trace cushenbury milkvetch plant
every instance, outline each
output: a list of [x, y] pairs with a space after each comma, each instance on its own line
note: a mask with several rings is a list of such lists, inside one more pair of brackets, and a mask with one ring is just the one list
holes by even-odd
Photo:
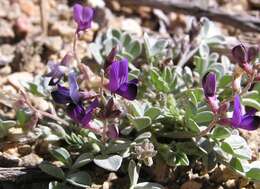
[[[129, 181], [129, 188], [164, 188], [161, 184], [153, 182], [138, 182], [143, 165], [149, 167], [162, 161], [170, 170], [180, 166], [189, 166], [200, 160], [207, 170], [212, 170], [220, 163], [225, 164], [242, 175], [252, 180], [259, 180], [260, 167], [258, 161], [251, 162], [252, 153], [246, 142], [239, 134], [239, 129], [253, 132], [259, 128], [260, 90], [259, 77], [260, 73], [259, 58], [259, 49], [241, 44], [228, 51], [232, 52], [235, 65], [231, 64], [229, 58], [210, 52], [210, 46], [218, 43], [222, 40], [222, 36], [208, 36], [209, 27], [213, 27], [209, 20], [204, 20], [201, 30], [196, 42], [192, 54], [196, 55], [193, 60], [195, 68], [182, 61], [180, 66], [174, 66], [174, 49], [168, 40], [154, 38], [145, 33], [143, 39], [115, 29], [111, 29], [89, 46], [93, 58], [96, 62], [94, 72], [90, 69], [88, 62], [84, 62], [77, 57], [76, 43], [82, 33], [90, 29], [95, 15], [94, 9], [76, 3], [73, 7], [73, 18], [77, 25], [74, 37], [72, 50], [59, 62], [48, 62], [49, 71], [45, 76], [49, 86], [41, 85], [46, 91], [40, 92], [40, 85], [32, 84], [27, 89], [31, 94], [43, 97], [50, 101], [57, 112], [57, 116], [37, 110], [30, 102], [26, 92], [22, 93], [22, 98], [17, 101], [17, 121], [22, 127], [33, 130], [39, 121], [51, 128], [54, 122], [59, 123], [52, 135], [57, 135], [58, 140], [66, 141], [64, 146], [55, 146], [50, 152], [54, 158], [62, 162], [63, 167], [58, 167], [46, 161], [39, 166], [43, 171], [57, 178], [58, 182], [50, 182], [50, 188], [61, 187], [70, 184], [80, 187], [89, 187], [92, 183], [90, 175], [86, 165], [94, 165], [110, 171], [118, 171], [124, 174], [128, 171]], [[4, 135], [7, 131], [2, 127], [9, 122], [1, 121], [0, 127]], [[45, 122], [45, 117], [51, 118], [52, 124]], [[93, 79], [95, 77], [95, 87], [89, 87]], [[33, 126], [27, 127], [31, 120]], [[142, 64], [135, 64], [137, 60]]]

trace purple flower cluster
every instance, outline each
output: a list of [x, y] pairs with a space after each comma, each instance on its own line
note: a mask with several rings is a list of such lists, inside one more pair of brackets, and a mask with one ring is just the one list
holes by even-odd
[[[227, 111], [228, 107], [225, 105], [227, 104], [219, 105], [219, 102], [216, 95], [216, 74], [212, 72], [209, 72], [204, 76], [202, 80], [202, 84], [204, 92], [205, 97], [213, 113], [221, 115], [221, 117], [218, 123], [224, 125], [230, 125], [235, 128], [239, 128], [249, 130], [254, 130], [258, 128], [260, 123], [260, 118], [259, 117], [254, 114], [256, 114], [256, 110], [252, 110], [248, 112], [243, 111], [246, 109], [241, 105], [241, 104], [239, 95], [235, 95], [234, 100], [234, 107], [233, 114], [232, 118], [227, 118], [222, 116], [225, 114], [221, 111]], [[223, 109], [223, 105], [226, 107], [224, 108]]]
[[70, 72], [68, 77], [69, 81], [69, 88], [63, 87], [58, 84], [57, 89], [53, 91], [52, 92], [51, 94], [53, 99], [56, 103], [66, 105], [67, 107], [66, 109], [68, 114], [71, 118], [73, 120], [77, 123], [81, 124], [83, 127], [87, 128], [91, 128], [89, 124], [90, 121], [92, 117], [92, 114], [93, 110], [99, 106], [99, 103], [97, 98], [93, 101], [92, 101], [87, 109], [84, 108], [83, 103], [83, 98], [85, 94], [83, 92], [79, 92], [79, 87], [76, 80], [76, 76], [74, 72]]
[[[77, 81], [77, 77], [75, 72], [70, 70], [69, 65], [73, 56], [68, 53], [59, 64], [51, 62], [49, 64], [50, 71], [46, 76], [51, 77], [49, 85], [56, 86], [56, 88], [51, 93], [53, 100], [58, 104], [64, 105], [66, 107], [66, 111], [69, 117], [75, 122], [82, 126], [82, 127], [98, 131], [92, 121], [92, 114], [97, 107], [101, 107], [100, 114], [101, 119], [109, 119], [114, 118], [122, 112], [115, 107], [113, 97], [111, 97], [105, 105], [102, 105], [101, 100], [100, 103], [96, 95], [92, 95], [91, 92], [80, 91]], [[109, 78], [108, 90], [113, 94], [117, 94], [129, 100], [134, 100], [137, 95], [137, 86], [138, 80], [136, 79], [128, 81], [128, 59], [115, 60], [116, 54], [117, 53], [116, 48], [113, 48], [111, 52], [108, 56], [105, 63], [104, 68]], [[79, 4], [75, 4], [73, 8], [74, 14], [74, 19], [78, 25], [76, 33], [90, 28], [94, 12], [92, 8], [84, 7]], [[118, 138], [119, 133], [118, 127], [112, 123], [108, 127], [104, 127], [103, 130], [109, 138]], [[60, 85], [61, 79], [65, 76], [68, 71], [68, 80], [69, 86], [67, 87]], [[94, 98], [96, 98], [89, 103], [89, 107], [85, 108], [85, 101]]]

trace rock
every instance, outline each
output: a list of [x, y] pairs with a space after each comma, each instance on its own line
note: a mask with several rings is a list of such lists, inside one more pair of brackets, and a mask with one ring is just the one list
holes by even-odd
[[33, 73], [43, 75], [45, 73], [46, 67], [41, 61], [41, 59], [40, 55], [36, 54], [37, 55], [32, 56], [30, 60], [24, 65], [23, 70], [29, 72], [29, 73]]
[[71, 19], [71, 15], [72, 17], [71, 12], [72, 11], [66, 4], [62, 4], [58, 3], [57, 7], [57, 11], [61, 20], [67, 20]]
[[228, 189], [236, 189], [237, 188], [236, 184], [236, 180], [234, 179], [230, 179], [232, 180], [228, 180], [225, 184]]
[[[0, 69], [0, 75], [3, 76], [9, 75], [11, 72], [11, 67], [8, 65], [5, 66], [1, 68]], [[2, 79], [3, 79], [2, 77], [0, 80], [0, 86], [3, 81]], [[5, 79], [6, 81], [6, 78]]]
[[30, 145], [24, 144], [26, 145], [19, 146], [18, 149], [18, 153], [22, 156], [24, 156], [30, 154], [32, 151], [32, 149]]
[[61, 50], [63, 43], [62, 38], [59, 36], [54, 36], [52, 37], [47, 37], [45, 41], [45, 44], [48, 49], [52, 51], [57, 52]]
[[77, 27], [74, 28], [70, 26], [69, 26], [67, 21], [54, 21], [51, 26], [50, 33], [52, 35], [59, 35], [67, 37], [71, 37], [72, 38], [75, 32], [75, 28]]
[[180, 189], [201, 189], [202, 188], [202, 184], [192, 180], [190, 180], [181, 185]]
[[21, 162], [20, 162], [19, 166], [24, 166], [33, 167], [38, 165], [44, 160], [37, 155], [33, 153], [30, 154], [25, 156], [21, 158]]
[[6, 10], [7, 14], [8, 14], [7, 17], [9, 20], [14, 20], [18, 18], [19, 18], [22, 13], [20, 7], [21, 6], [17, 3], [12, 3], [14, 4], [11, 4], [10, 8]]
[[5, 20], [4, 19], [0, 19], [0, 40], [3, 39], [7, 39], [14, 38], [14, 36], [15, 36], [13, 31], [12, 28], [11, 24]]
[[41, 15], [40, 14], [39, 6], [37, 6], [32, 2], [34, 1], [23, 0], [19, 0], [18, 2], [20, 7], [22, 11], [23, 12], [29, 16], [33, 17]]
[[0, 13], [0, 18], [7, 17], [8, 13], [8, 9], [10, 8], [10, 1], [0, 1], [0, 8], [1, 6]]
[[15, 23], [13, 27], [15, 32], [16, 37], [21, 38], [27, 37], [25, 36], [32, 30], [32, 26], [30, 21], [28, 17], [24, 16], [22, 16], [17, 19], [16, 19]]
[[47, 111], [49, 108], [50, 107], [48, 102], [41, 97], [32, 96], [31, 99], [34, 106], [38, 109], [42, 111]]
[[210, 180], [213, 182], [218, 183], [216, 184], [221, 184], [224, 180], [223, 176], [223, 172], [222, 172], [221, 168], [217, 167], [211, 174], [210, 176]]
[[23, 88], [23, 87], [22, 83], [25, 82], [31, 82], [33, 81], [33, 77], [31, 73], [25, 72], [16, 72], [18, 73], [14, 73], [8, 76], [7, 79], [16, 86], [21, 87], [19, 88]]
[[[14, 57], [14, 55], [15, 47], [8, 44], [3, 44], [5, 45], [1, 45], [0, 48], [0, 66], [5, 65], [11, 63]], [[1, 31], [1, 27], [0, 29]]]

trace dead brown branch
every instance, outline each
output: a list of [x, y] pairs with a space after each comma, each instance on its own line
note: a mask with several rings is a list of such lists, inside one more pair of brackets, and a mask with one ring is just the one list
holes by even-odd
[[[126, 6], [146, 6], [154, 8], [160, 9], [166, 12], [174, 12], [183, 14], [190, 15], [200, 18], [201, 17], [207, 17], [212, 20], [215, 21], [222, 23], [226, 25], [229, 25], [247, 32], [260, 32], [260, 19], [251, 16], [233, 15], [227, 13], [216, 8], [210, 8], [206, 9], [193, 4], [194, 3], [182, 3], [181, 1], [171, 0], [117, 0], [121, 5]], [[110, 0], [105, 0], [109, 3]]]

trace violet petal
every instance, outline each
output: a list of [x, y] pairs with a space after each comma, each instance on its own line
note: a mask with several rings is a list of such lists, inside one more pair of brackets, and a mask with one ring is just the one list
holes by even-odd
[[245, 116], [243, 117], [241, 122], [240, 124], [235, 126], [237, 128], [239, 128], [247, 130], [257, 130], [255, 129], [259, 128], [259, 122], [260, 124], [259, 120], [260, 121], [259, 117], [255, 116], [252, 116], [248, 115], [250, 116]]
[[111, 125], [108, 127], [107, 136], [112, 139], [115, 139], [119, 137], [119, 131], [118, 127], [113, 124], [114, 125]]
[[258, 49], [254, 47], [249, 47], [247, 53], [247, 59], [248, 63], [252, 61], [256, 58], [258, 51]]
[[207, 97], [211, 97], [215, 95], [216, 91], [216, 74], [212, 72], [208, 72], [203, 78], [202, 80], [202, 84], [205, 96]]
[[88, 124], [92, 117], [92, 113], [94, 109], [98, 107], [99, 104], [98, 99], [95, 99], [90, 105], [86, 111], [85, 110], [84, 118], [83, 116], [81, 120], [80, 121], [80, 122], [83, 126], [83, 127]]
[[119, 64], [116, 62], [112, 63], [112, 64], [110, 68], [109, 81], [109, 89], [111, 92], [115, 92], [119, 87], [120, 86], [119, 83]]
[[232, 54], [234, 58], [239, 64], [243, 64], [247, 62], [247, 53], [246, 49], [244, 45], [241, 44], [236, 46], [232, 49]]
[[76, 76], [74, 72], [70, 72], [68, 77], [69, 83], [69, 90], [70, 96], [74, 103], [77, 104], [79, 101], [80, 100], [79, 87], [76, 80]]
[[137, 85], [133, 83], [126, 83], [122, 84], [118, 90], [117, 89], [116, 93], [125, 98], [129, 100], [134, 100], [136, 98], [137, 94]]
[[76, 105], [77, 104], [71, 103], [70, 103], [67, 108], [67, 112], [70, 118], [76, 122], [79, 123], [81, 123], [81, 121], [85, 115], [85, 110], [82, 104], [81, 103]]
[[235, 127], [239, 125], [241, 123], [242, 119], [242, 113], [240, 99], [239, 95], [236, 95], [234, 98], [234, 109], [232, 119], [232, 125]]
[[89, 7], [85, 7], [79, 4], [75, 4], [73, 7], [73, 10], [74, 20], [77, 22], [78, 26], [77, 32], [86, 30], [87, 29], [91, 27], [91, 22], [93, 18], [94, 12], [94, 10], [93, 9]]
[[53, 99], [56, 103], [63, 104], [71, 103], [72, 101], [72, 100], [69, 93], [69, 89], [65, 87], [63, 87], [59, 85], [58, 86], [57, 90], [51, 92], [51, 95]]

